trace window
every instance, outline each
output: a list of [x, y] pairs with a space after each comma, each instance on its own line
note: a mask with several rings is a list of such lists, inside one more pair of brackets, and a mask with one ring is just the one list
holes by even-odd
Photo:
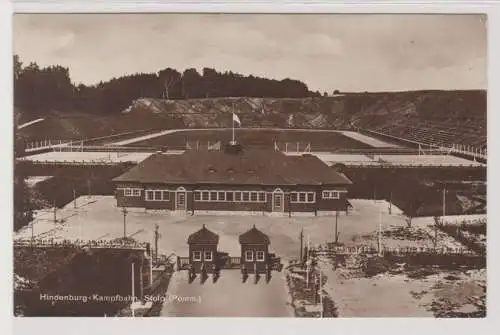
[[338, 191], [323, 191], [322, 194], [323, 199], [339, 199], [340, 197], [340, 192]]
[[131, 197], [140, 197], [141, 195], [141, 189], [137, 188], [124, 188], [124, 196]]
[[162, 191], [154, 191], [154, 200], [157, 201], [161, 201], [162, 199]]
[[201, 261], [201, 251], [193, 251], [193, 261]]
[[204, 254], [204, 259], [207, 261], [212, 261], [212, 252], [210, 251], [205, 251]]
[[315, 193], [313, 192], [292, 192], [290, 195], [290, 202], [295, 203], [314, 203], [315, 201]]
[[245, 260], [248, 261], [253, 261], [253, 251], [246, 251], [245, 254]]
[[169, 201], [170, 199], [170, 191], [166, 190], [146, 190], [146, 201]]
[[166, 190], [164, 190], [163, 193], [163, 201], [169, 201], [170, 199], [170, 192]]
[[207, 191], [199, 190], [194, 192], [194, 197], [195, 201], [226, 202], [266, 202], [266, 192], [262, 191]]
[[264, 251], [257, 251], [256, 254], [256, 260], [259, 261], [264, 261]]

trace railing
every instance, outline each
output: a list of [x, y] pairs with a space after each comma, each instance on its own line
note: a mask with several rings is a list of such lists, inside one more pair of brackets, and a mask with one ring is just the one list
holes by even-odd
[[[224, 257], [220, 259], [226, 262], [221, 265], [222, 269], [239, 269], [241, 265], [241, 257]], [[185, 270], [190, 263], [189, 257], [183, 257], [177, 256], [177, 270]], [[273, 257], [270, 263], [272, 269], [274, 270], [281, 271], [282, 268], [281, 259], [277, 257]]]
[[57, 161], [37, 160], [27, 159], [23, 158], [18, 161], [24, 161], [41, 165], [52, 166], [79, 166], [83, 165], [88, 166], [104, 166], [117, 165], [125, 163], [133, 162], [135, 161], [124, 161], [100, 160], [83, 160], [77, 161], [75, 160], [71, 161], [61, 160]]
[[[419, 247], [412, 247], [396, 248], [382, 247], [382, 253], [386, 254], [388, 253], [396, 255], [404, 255], [427, 254], [454, 255], [476, 255], [476, 253], [466, 248], [455, 248], [443, 247], [439, 248]], [[335, 247], [324, 249], [313, 250], [312, 252], [318, 255], [326, 255], [326, 256], [338, 254], [374, 254], [378, 253], [378, 249], [371, 246], [354, 246], [352, 247]]]
[[241, 262], [241, 257], [230, 257], [230, 262], [231, 266], [240, 266]]
[[[391, 138], [395, 140], [413, 144], [414, 145], [422, 146], [447, 151], [451, 154], [457, 154], [480, 159], [487, 159], [487, 149], [475, 147], [471, 145], [458, 144], [454, 144], [452, 139], [447, 143], [437, 143], [431, 140], [430, 134], [414, 136], [414, 133], [418, 133], [422, 131], [415, 128], [415, 131], [404, 131], [403, 135], [396, 135], [392, 132], [382, 132], [366, 129], [360, 129], [363, 131], [385, 137]], [[410, 128], [408, 127], [402, 126], [405, 128]]]
[[118, 241], [96, 240], [77, 240], [73, 241], [69, 240], [63, 240], [59, 241], [51, 239], [47, 240], [35, 239], [18, 239], [14, 241], [14, 247], [27, 247], [27, 246], [39, 248], [89, 248], [100, 249], [98, 248], [107, 249], [130, 249], [145, 250], [149, 248], [149, 243], [145, 242], [126, 242]]
[[186, 269], [189, 264], [189, 257], [182, 257], [178, 256], [177, 259], [177, 269], [180, 270]]

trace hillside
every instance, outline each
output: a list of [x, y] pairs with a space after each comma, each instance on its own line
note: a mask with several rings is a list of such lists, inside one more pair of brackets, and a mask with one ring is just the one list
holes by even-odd
[[209, 127], [227, 127], [231, 125], [230, 111], [234, 110], [240, 117], [243, 127], [317, 128], [331, 129], [360, 127], [370, 129], [377, 129], [392, 125], [419, 122], [433, 123], [447, 127], [465, 127], [474, 131], [477, 136], [486, 136], [486, 91], [416, 91], [412, 92], [367, 93], [354, 93], [329, 97], [291, 98], [220, 98], [177, 100], [168, 100], [145, 98], [134, 100], [130, 106], [117, 115], [102, 117], [97, 116], [53, 113], [44, 121], [20, 130], [19, 134], [26, 139], [38, 140], [48, 138], [75, 139], [90, 138], [140, 130], [155, 129]]

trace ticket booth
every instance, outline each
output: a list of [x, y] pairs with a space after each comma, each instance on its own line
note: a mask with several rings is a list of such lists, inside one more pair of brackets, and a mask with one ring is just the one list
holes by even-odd
[[253, 228], [239, 236], [239, 242], [241, 246], [241, 264], [245, 265], [249, 273], [255, 273], [255, 268], [258, 273], [265, 273], [265, 266], [269, 261], [269, 249], [270, 241], [268, 236], [253, 226]]
[[213, 266], [216, 260], [218, 246], [219, 236], [211, 231], [207, 229], [204, 224], [203, 227], [199, 230], [188, 237], [189, 253], [189, 262], [193, 267], [198, 274], [203, 263], [204, 263], [208, 273], [212, 272]]

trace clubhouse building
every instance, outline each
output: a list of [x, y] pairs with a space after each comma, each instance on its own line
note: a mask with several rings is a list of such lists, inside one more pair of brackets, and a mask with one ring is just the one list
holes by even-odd
[[347, 211], [347, 189], [351, 182], [347, 177], [328, 166], [316, 157], [308, 154], [300, 156], [288, 156], [279, 151], [246, 149], [237, 144], [228, 145], [221, 151], [201, 151], [189, 150], [180, 155], [154, 154], [125, 173], [115, 178], [117, 207], [135, 207], [153, 210], [168, 210], [194, 213], [212, 211], [241, 211], [267, 213], [282, 213], [332, 211]]

